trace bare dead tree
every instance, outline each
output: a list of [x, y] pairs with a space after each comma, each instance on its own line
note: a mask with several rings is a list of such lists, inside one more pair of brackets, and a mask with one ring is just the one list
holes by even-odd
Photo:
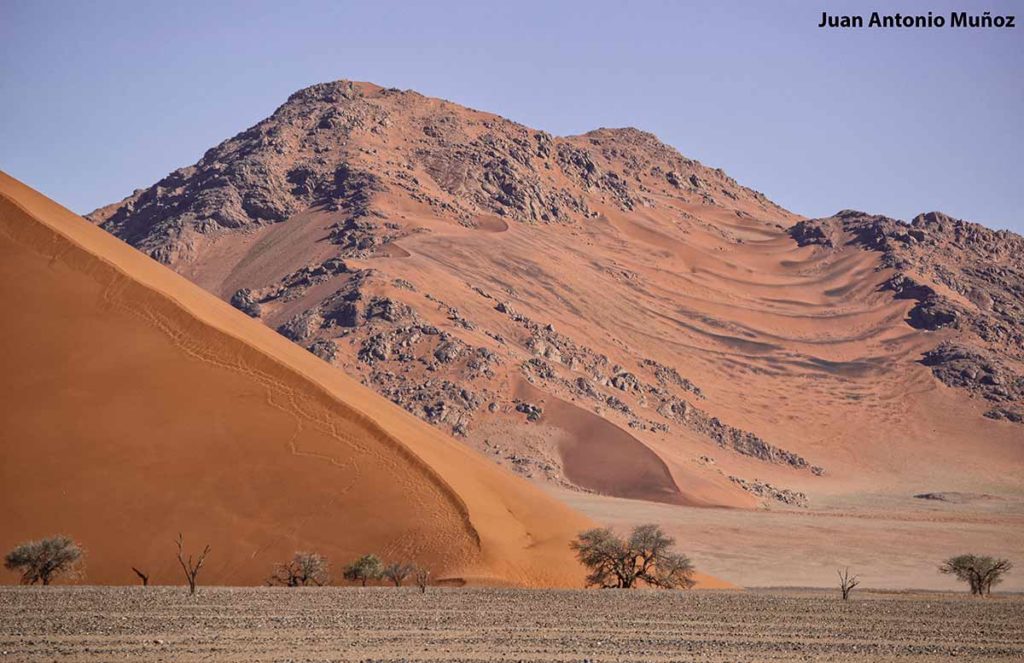
[[840, 587], [843, 600], [848, 600], [850, 594], [854, 588], [860, 584], [859, 578], [856, 576], [850, 576], [848, 567], [842, 571], [836, 570], [840, 580]]
[[401, 587], [403, 582], [408, 576], [414, 572], [415, 568], [412, 564], [395, 562], [385, 566], [383, 570], [382, 575], [393, 583], [397, 587]]
[[183, 550], [183, 538], [180, 532], [176, 541], [178, 550], [177, 557], [185, 575], [188, 583], [191, 595], [194, 595], [196, 591], [196, 582], [198, 574], [204, 563], [206, 557], [211, 549], [209, 543], [205, 546], [202, 552], [193, 563], [193, 556], [189, 554], [186, 561]]
[[135, 574], [139, 577], [141, 581], [143, 586], [148, 586], [149, 576], [137, 568], [133, 566], [132, 569]]
[[428, 569], [421, 567], [416, 567], [414, 573], [415, 582], [420, 589], [424, 594], [429, 583], [431, 573]]

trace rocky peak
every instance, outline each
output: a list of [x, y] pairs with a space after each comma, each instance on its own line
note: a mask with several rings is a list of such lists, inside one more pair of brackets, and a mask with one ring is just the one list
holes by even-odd
[[191, 260], [197, 238], [284, 222], [297, 213], [311, 208], [339, 213], [338, 224], [372, 215], [375, 196], [386, 191], [432, 207], [438, 216], [474, 226], [482, 215], [495, 215], [526, 223], [584, 223], [604, 209], [626, 210], [657, 204], [654, 193], [667, 194], [683, 201], [727, 205], [743, 198], [771, 211], [781, 211], [759, 194], [743, 188], [719, 170], [712, 170], [684, 157], [649, 133], [634, 129], [600, 129], [578, 136], [559, 138], [505, 119], [411, 92], [344, 80], [310, 86], [291, 95], [271, 116], [206, 152], [196, 164], [178, 169], [148, 189], [137, 191], [120, 203], [96, 210], [88, 217], [121, 238], [166, 263]]

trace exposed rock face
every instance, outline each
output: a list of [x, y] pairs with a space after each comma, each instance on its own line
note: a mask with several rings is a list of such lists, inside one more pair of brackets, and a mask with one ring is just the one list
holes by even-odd
[[[922, 363], [932, 368], [933, 375], [946, 384], [999, 403], [1024, 404], [1024, 238], [1009, 231], [996, 231], [935, 212], [918, 215], [910, 223], [848, 210], [830, 218], [801, 221], [790, 229], [791, 236], [803, 245], [815, 244], [831, 249], [847, 244], [882, 253], [881, 266], [895, 271], [884, 287], [898, 298], [917, 301], [905, 321], [914, 328], [929, 331], [950, 330], [957, 339], [946, 341], [924, 355]], [[1018, 407], [1006, 406], [991, 410], [990, 417], [1018, 420]]]
[[[386, 228], [373, 204], [378, 194], [398, 190], [467, 225], [474, 225], [479, 214], [492, 214], [532, 223], [574, 223], [596, 216], [589, 201], [597, 198], [627, 211], [644, 202], [650, 189], [643, 184], [644, 176], [664, 181], [666, 172], [672, 172], [681, 197], [713, 202], [715, 195], [751, 199], [768, 209], [778, 209], [760, 194], [745, 189], [723, 174], [685, 158], [650, 134], [633, 129], [602, 129], [572, 138], [556, 138], [509, 121], [479, 113], [467, 116], [464, 109], [416, 94], [346, 80], [312, 86], [294, 94], [267, 119], [208, 151], [197, 164], [177, 170], [150, 188], [137, 191], [119, 205], [102, 208], [88, 217], [109, 231], [167, 264], [194, 258], [198, 236], [242, 231], [282, 222], [301, 210], [318, 209], [340, 213], [329, 239], [351, 257], [371, 254], [400, 235], [397, 228]], [[376, 164], [377, 145], [401, 141], [403, 163]], [[421, 127], [410, 136], [409, 127]]]
[[527, 421], [535, 421], [539, 420], [543, 412], [542, 408], [534, 404], [523, 402], [519, 402], [516, 406], [516, 411], [527, 415]]
[[932, 367], [933, 373], [947, 385], [968, 389], [981, 395], [988, 400], [1003, 403], [1024, 400], [1024, 377], [1015, 373], [1008, 367], [1007, 363], [991, 353], [946, 341], [933, 350], [926, 353], [922, 362], [926, 365]]
[[358, 102], [363, 93], [353, 84], [348, 82], [310, 88], [297, 93], [271, 117], [208, 151], [197, 164], [175, 171], [149, 189], [137, 191], [116, 208], [102, 214], [107, 218], [94, 218], [109, 231], [161, 261], [170, 263], [193, 256], [195, 236], [227, 230], [236, 231], [284, 221], [296, 212], [314, 206], [346, 210], [354, 220], [366, 215], [370, 194], [383, 188], [375, 176], [321, 155], [324, 135], [329, 135], [340, 141], [355, 130], [379, 125], [388, 116], [381, 108]]
[[244, 288], [235, 292], [230, 300], [230, 304], [254, 318], [259, 318], [261, 314], [261, 309], [257, 297], [250, 288]]
[[749, 481], [739, 477], [731, 476], [728, 478], [734, 483], [738, 485], [744, 490], [754, 495], [783, 503], [791, 506], [806, 507], [808, 502], [806, 494], [788, 489], [776, 487], [769, 483], [757, 480]]

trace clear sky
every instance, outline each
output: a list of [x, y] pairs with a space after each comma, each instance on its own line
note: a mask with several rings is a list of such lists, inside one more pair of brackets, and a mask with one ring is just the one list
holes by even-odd
[[[151, 184], [175, 168], [193, 163], [209, 148], [267, 116], [295, 90], [316, 82], [346, 78], [411, 89], [501, 115], [562, 136], [600, 127], [636, 126], [653, 132], [686, 155], [717, 167], [797, 213], [820, 217], [847, 207], [904, 218], [933, 209], [1024, 233], [1024, 27], [1007, 30], [912, 29], [829, 31], [816, 28], [825, 7], [833, 14], [871, 12], [870, 3], [786, 1], [546, 2], [468, 2], [159, 1], [0, 0], [0, 168], [83, 214]], [[947, 14], [952, 9], [1024, 14], [1024, 2], [889, 2], [904, 12]]]

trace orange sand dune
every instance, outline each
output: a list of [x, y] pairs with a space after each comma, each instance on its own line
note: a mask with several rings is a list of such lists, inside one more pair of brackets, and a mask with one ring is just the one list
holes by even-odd
[[0, 468], [0, 549], [24, 540], [63, 531], [87, 548], [86, 582], [133, 583], [132, 565], [149, 572], [156, 583], [180, 582], [173, 541], [181, 531], [189, 548], [213, 545], [202, 583], [261, 584], [273, 565], [298, 549], [323, 552], [337, 565], [367, 552], [429, 565], [438, 577], [531, 586], [578, 586], [583, 575], [566, 544], [591, 522], [391, 404], [289, 341], [7, 175], [0, 174], [0, 294], [9, 313], [0, 318], [0, 405], [3, 462]]

